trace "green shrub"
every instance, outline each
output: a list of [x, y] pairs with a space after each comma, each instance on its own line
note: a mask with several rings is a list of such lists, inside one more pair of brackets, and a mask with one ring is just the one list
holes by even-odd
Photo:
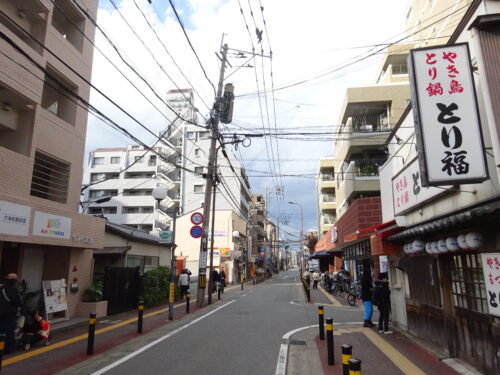
[[92, 283], [92, 284], [84, 293], [84, 301], [87, 302], [98, 302], [102, 300], [103, 296], [102, 288], [103, 290], [102, 282], [98, 281], [96, 281]]
[[[169, 288], [170, 282], [170, 269], [166, 267], [159, 267], [159, 268], [145, 272], [143, 279], [143, 293], [144, 303], [146, 307], [150, 307], [159, 305], [168, 301]], [[177, 299], [180, 293], [176, 282], [175, 293], [174, 298]]]

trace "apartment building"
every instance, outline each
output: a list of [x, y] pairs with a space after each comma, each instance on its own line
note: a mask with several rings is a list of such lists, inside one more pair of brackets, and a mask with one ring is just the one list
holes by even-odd
[[320, 166], [317, 181], [318, 210], [319, 216], [319, 220], [318, 225], [320, 237], [324, 235], [335, 224], [336, 218], [336, 202], [335, 179], [335, 164], [333, 158], [327, 158], [323, 159], [320, 159]]
[[[194, 106], [194, 98], [192, 89], [176, 89], [167, 92], [166, 101], [169, 109], [166, 129], [159, 134], [160, 139], [153, 152], [135, 144], [122, 148], [97, 149], [90, 153], [85, 176], [84, 195], [85, 199], [84, 210], [88, 215], [102, 215], [111, 222], [158, 234], [159, 230], [173, 230], [172, 216], [175, 211], [179, 214], [176, 234], [176, 242], [186, 265], [196, 276], [198, 270], [199, 240], [191, 238], [189, 234], [190, 216], [195, 211], [203, 212], [205, 193], [207, 168], [211, 137], [211, 131], [197, 124], [197, 113]], [[250, 195], [250, 185], [243, 168], [228, 147], [224, 152], [227, 156], [218, 148], [217, 165], [221, 181], [217, 189], [215, 206], [216, 212], [215, 231], [219, 248], [231, 250], [223, 252], [222, 262], [229, 262], [228, 275], [233, 271], [234, 262], [238, 263], [246, 257], [247, 239], [246, 222], [248, 218]], [[167, 198], [161, 202], [161, 209], [157, 209], [157, 204], [152, 195], [153, 189], [159, 185], [166, 187], [168, 191]]]
[[[85, 138], [88, 112], [68, 97], [71, 93], [88, 101], [90, 89], [87, 83], [91, 77], [93, 46], [83, 35], [94, 40], [94, 27], [83, 12], [71, 1], [59, 0], [11, 0], [0, 2], [0, 8], [4, 14], [0, 18], [0, 29], [5, 35], [0, 42], [0, 278], [13, 271], [26, 281], [30, 291], [42, 290], [42, 280], [48, 289], [52, 281], [60, 287], [55, 292], [58, 297], [58, 305], [50, 310], [46, 302], [47, 312], [68, 317], [78, 313], [78, 305], [91, 281], [93, 249], [103, 247], [104, 220], [79, 214], [80, 191], [82, 180]], [[79, 2], [92, 17], [96, 17], [98, 0], [85, 0]], [[69, 283], [73, 285], [66, 294], [66, 287]]]

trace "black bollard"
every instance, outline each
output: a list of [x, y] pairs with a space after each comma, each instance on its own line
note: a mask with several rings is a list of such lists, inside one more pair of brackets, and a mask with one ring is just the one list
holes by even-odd
[[324, 332], [324, 306], [320, 305], [322, 306], [318, 306], [319, 327], [319, 336], [320, 340], [324, 340], [325, 337]]
[[342, 344], [341, 347], [342, 357], [342, 361], [343, 375], [349, 375], [349, 361], [352, 357], [352, 345], [346, 344]]
[[350, 358], [348, 362], [349, 364], [349, 375], [362, 375], [361, 370], [361, 360], [353, 358], [351, 360]]
[[190, 311], [190, 290], [188, 289], [186, 293], [186, 313], [189, 313]]
[[89, 319], [89, 325], [87, 349], [87, 354], [89, 355], [93, 354], [94, 346], [95, 329], [96, 321], [96, 315], [95, 313], [91, 313]]
[[1, 372], [2, 366], [3, 354], [5, 349], [6, 335], [7, 334], [0, 334], [0, 374]]
[[138, 305], [138, 322], [137, 333], [142, 333], [143, 323], [143, 322], [144, 302], [141, 300]]
[[328, 318], [326, 319], [327, 341], [327, 349], [328, 361], [328, 365], [332, 366], [335, 364], [334, 359], [334, 350], [333, 329], [333, 318]]

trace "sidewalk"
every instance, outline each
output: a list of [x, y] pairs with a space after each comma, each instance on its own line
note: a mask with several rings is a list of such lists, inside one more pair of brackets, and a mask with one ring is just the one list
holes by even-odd
[[[286, 375], [307, 375], [332, 374], [339, 375], [343, 374], [342, 366], [341, 345], [346, 344], [352, 345], [353, 351], [353, 357], [362, 360], [362, 374], [375, 374], [394, 375], [399, 374], [422, 375], [434, 375], [480, 374], [474, 370], [463, 366], [454, 359], [440, 360], [436, 356], [417, 344], [401, 333], [396, 332], [391, 335], [379, 334], [377, 328], [363, 328], [361, 323], [334, 323], [334, 354], [335, 366], [328, 366], [326, 331], [325, 324], [325, 341], [319, 340], [319, 330], [318, 326], [304, 328], [296, 332], [288, 338], [284, 344], [288, 344], [288, 358], [286, 370]], [[318, 304], [326, 303], [325, 300], [337, 306], [332, 300], [342, 305], [342, 297], [328, 297], [320, 290], [311, 290], [311, 303]], [[357, 307], [358, 312], [363, 308]]]
[[[46, 347], [41, 342], [34, 345], [29, 351], [17, 350], [11, 354], [3, 356], [2, 373], [13, 375], [35, 374], [40, 375], [52, 375], [64, 369], [89, 358], [86, 353], [87, 345], [88, 319], [75, 318], [58, 326], [53, 332], [52, 343]], [[100, 354], [127, 341], [142, 336], [137, 333], [137, 309], [105, 317], [97, 321], [96, 328], [94, 350], [94, 354]], [[187, 314], [185, 310], [186, 302], [176, 302], [174, 306], [174, 321], [168, 321], [168, 310], [165, 305], [144, 310], [143, 335], [163, 326], [181, 321]], [[228, 298], [240, 292], [240, 284], [228, 286], [220, 301], [217, 297], [217, 293], [213, 295], [213, 306], [222, 303]], [[192, 297], [190, 305], [190, 314], [195, 314], [206, 306], [207, 297], [205, 295], [205, 304], [203, 308], [196, 307], [196, 296]], [[246, 289], [252, 285], [252, 280], [245, 284]]]

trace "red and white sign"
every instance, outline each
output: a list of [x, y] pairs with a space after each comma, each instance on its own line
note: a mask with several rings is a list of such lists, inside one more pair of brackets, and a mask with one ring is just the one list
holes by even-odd
[[417, 144], [423, 186], [433, 186], [481, 182], [488, 178], [484, 149], [469, 51], [467, 43], [446, 46], [411, 50], [410, 78]]
[[204, 218], [203, 214], [199, 213], [201, 212], [196, 212], [191, 215], [191, 221], [194, 225], [198, 225], [202, 223]]
[[500, 253], [481, 253], [483, 271], [485, 283], [486, 292], [486, 296], [488, 304], [489, 313], [492, 315], [500, 316]]
[[395, 216], [403, 214], [408, 211], [419, 206], [425, 202], [443, 193], [453, 186], [439, 187], [422, 187], [421, 174], [419, 167], [418, 158], [416, 158], [407, 164], [404, 169], [398, 172], [392, 179], [393, 204]]

